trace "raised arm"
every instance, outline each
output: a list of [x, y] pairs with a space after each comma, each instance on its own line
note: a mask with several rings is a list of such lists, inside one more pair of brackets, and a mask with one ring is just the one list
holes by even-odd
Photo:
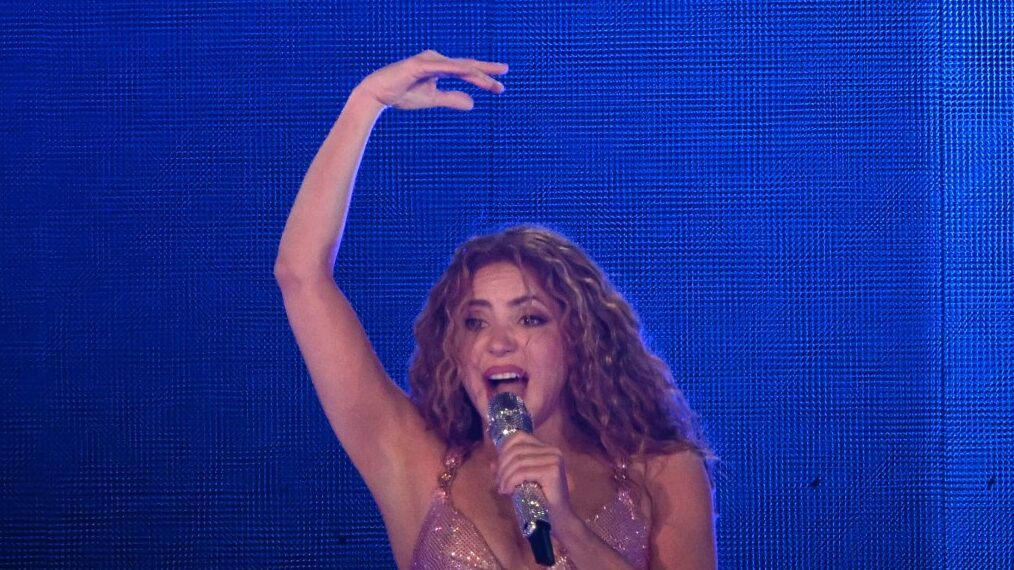
[[498, 94], [504, 87], [489, 76], [507, 71], [504, 65], [470, 60], [450, 59], [433, 52], [426, 52], [375, 71], [355, 88], [308, 169], [286, 224], [275, 265], [275, 276], [282, 291], [286, 312], [323, 408], [332, 428], [374, 495], [394, 536], [402, 525], [411, 526], [417, 517], [411, 511], [419, 486], [430, 483], [419, 475], [428, 471], [439, 473], [443, 444], [424, 430], [422, 420], [404, 393], [388, 378], [351, 306], [334, 281], [333, 270], [344, 227], [355, 178], [368, 137], [380, 113], [388, 107], [415, 109], [440, 106], [464, 110], [472, 108], [472, 99], [465, 93], [439, 91], [436, 84], [438, 78], [455, 77]]

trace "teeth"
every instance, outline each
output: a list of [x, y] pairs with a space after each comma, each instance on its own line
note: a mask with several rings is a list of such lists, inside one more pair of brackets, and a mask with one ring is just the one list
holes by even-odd
[[511, 372], [504, 373], [492, 374], [489, 378], [492, 381], [505, 381], [520, 380], [521, 376], [519, 374]]

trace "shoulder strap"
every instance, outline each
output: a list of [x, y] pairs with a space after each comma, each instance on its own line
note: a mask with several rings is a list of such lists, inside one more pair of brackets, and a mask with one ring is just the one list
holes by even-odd
[[438, 482], [441, 490], [445, 493], [449, 493], [451, 484], [455, 478], [462, 461], [464, 453], [460, 447], [448, 448], [444, 458], [444, 470], [439, 477]]
[[628, 478], [627, 472], [628, 468], [626, 460], [618, 460], [613, 467], [613, 477], [615, 482], [620, 485], [626, 485]]

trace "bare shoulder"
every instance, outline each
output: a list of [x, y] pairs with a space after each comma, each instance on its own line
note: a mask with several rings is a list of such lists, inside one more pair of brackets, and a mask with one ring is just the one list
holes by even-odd
[[692, 450], [681, 450], [676, 452], [653, 455], [647, 458], [644, 463], [645, 479], [650, 491], [654, 487], [673, 490], [678, 489], [685, 489], [689, 491], [706, 491], [710, 498], [711, 482], [704, 460], [701, 455]]
[[644, 463], [644, 477], [645, 487], [651, 503], [652, 521], [652, 568], [714, 568], [716, 564], [712, 485], [704, 460], [699, 454], [691, 450], [650, 456]]

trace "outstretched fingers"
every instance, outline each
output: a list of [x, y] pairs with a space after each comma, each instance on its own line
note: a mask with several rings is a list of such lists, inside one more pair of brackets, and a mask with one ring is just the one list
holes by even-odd
[[492, 76], [507, 72], [506, 64], [465, 58], [457, 59], [448, 58], [434, 51], [425, 51], [409, 58], [389, 65], [371, 74], [360, 83], [360, 90], [385, 106], [408, 110], [440, 106], [469, 111], [474, 105], [472, 98], [461, 91], [441, 91], [436, 83], [443, 78], [455, 78], [466, 82], [486, 91], [498, 94], [504, 91], [504, 86]]
[[440, 78], [453, 77], [465, 81], [485, 90], [495, 93], [500, 93], [504, 91], [504, 85], [489, 74], [478, 67], [465, 65], [458, 62], [451, 61], [447, 62], [437, 62], [430, 64], [424, 64], [423, 69], [428, 77]]
[[503, 84], [491, 76], [496, 75], [501, 75], [507, 72], [509, 68], [506, 64], [466, 58], [449, 58], [433, 51], [428, 51], [420, 54], [416, 57], [422, 76], [437, 78], [454, 77], [470, 83], [482, 89], [496, 93], [501, 93], [504, 89]]
[[414, 59], [424, 62], [436, 65], [443, 64], [447, 64], [454, 67], [459, 70], [475, 69], [487, 74], [494, 75], [500, 75], [506, 73], [509, 69], [507, 64], [499, 62], [495, 62], [470, 58], [450, 58], [432, 50], [427, 50], [417, 55]]

